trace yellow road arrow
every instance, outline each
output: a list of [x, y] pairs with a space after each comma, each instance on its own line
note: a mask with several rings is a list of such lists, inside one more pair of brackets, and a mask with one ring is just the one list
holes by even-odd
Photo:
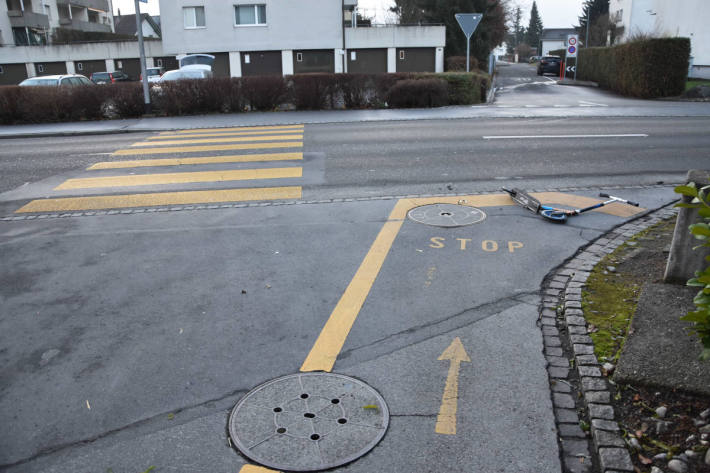
[[456, 337], [449, 346], [439, 357], [438, 360], [450, 360], [450, 366], [435, 429], [435, 433], [447, 435], [455, 435], [457, 420], [458, 382], [460, 366], [461, 362], [472, 362], [465, 350], [459, 337]]

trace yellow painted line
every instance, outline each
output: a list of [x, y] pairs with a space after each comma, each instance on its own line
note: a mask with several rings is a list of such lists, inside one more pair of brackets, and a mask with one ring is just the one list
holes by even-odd
[[172, 147], [148, 148], [135, 148], [118, 150], [112, 154], [115, 156], [154, 154], [182, 153], [191, 152], [229, 151], [237, 150], [256, 149], [296, 148], [302, 148], [304, 143], [295, 141], [293, 142], [278, 142], [256, 143], [221, 145], [188, 146]]
[[249, 132], [233, 132], [211, 133], [189, 134], [161, 134], [156, 136], [148, 137], [147, 140], [179, 139], [207, 137], [219, 137], [242, 136], [251, 136], [270, 135], [292, 133], [303, 133], [303, 129], [283, 130], [269, 130]]
[[271, 154], [254, 154], [204, 157], [182, 158], [151, 159], [141, 160], [132, 160], [109, 162], [99, 162], [87, 168], [87, 170], [116, 169], [142, 167], [176, 166], [187, 165], [210, 164], [228, 163], [255, 162], [285, 161], [292, 160], [303, 160], [303, 153], [275, 153]]
[[244, 465], [239, 471], [239, 473], [280, 473], [280, 472], [263, 467], [259, 466], [251, 465]]
[[438, 360], [449, 360], [450, 364], [441, 404], [435, 427], [435, 432], [439, 434], [450, 435], [455, 435], [457, 430], [458, 379], [459, 379], [460, 364], [463, 362], [472, 362], [465, 350], [459, 337], [455, 337], [447, 349], [439, 356]]
[[272, 188], [254, 188], [180, 192], [139, 194], [66, 198], [44, 199], [32, 201], [14, 213], [42, 212], [56, 212], [86, 210], [115, 209], [123, 208], [194, 204], [202, 204], [232, 202], [300, 199], [302, 194], [302, 187], [276, 187]]
[[287, 168], [271, 168], [194, 172], [166, 173], [138, 175], [108, 176], [85, 178], [70, 179], [55, 188], [55, 190], [86, 189], [94, 188], [176, 184], [208, 182], [216, 182], [265, 179], [296, 178], [302, 177], [302, 167], [289, 167]]
[[[409, 211], [416, 207], [436, 203], [460, 204], [475, 207], [511, 206], [516, 205], [507, 193], [486, 195], [439, 197], [403, 199], [397, 202], [353, 278], [326, 322], [300, 369], [304, 372], [315, 371], [331, 371], [335, 362], [380, 270], [389, 251]], [[576, 196], [555, 192], [532, 193], [543, 203], [574, 206], [585, 206], [600, 202], [599, 199]], [[636, 214], [645, 210], [623, 204], [620, 209], [610, 205], [596, 210], [601, 212], [622, 217]]]
[[190, 139], [180, 140], [171, 140], [147, 142], [140, 142], [132, 144], [131, 147], [151, 146], [174, 145], [194, 144], [213, 143], [224, 143], [247, 142], [259, 141], [282, 140], [303, 140], [303, 134], [283, 135], [265, 136], [228, 137], [222, 138]]
[[195, 134], [217, 132], [253, 131], [264, 130], [298, 129], [302, 129], [304, 126], [302, 123], [297, 125], [264, 126], [246, 127], [237, 127], [215, 128], [189, 129], [185, 130], [160, 132], [160, 134], [172, 134], [176, 133], [183, 134]]

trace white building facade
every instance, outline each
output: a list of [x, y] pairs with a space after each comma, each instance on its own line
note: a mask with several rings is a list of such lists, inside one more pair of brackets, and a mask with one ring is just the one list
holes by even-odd
[[226, 70], [231, 77], [267, 74], [290, 74], [306, 72], [387, 72], [418, 71], [443, 72], [444, 60], [445, 26], [406, 26], [359, 27], [352, 22], [353, 12], [357, 7], [357, 0], [300, 0], [296, 2], [285, 2], [281, 0], [234, 0], [160, 0], [161, 23], [164, 51], [168, 54], [210, 53], [216, 56], [215, 73], [223, 76]]
[[709, 0], [610, 0], [610, 18], [617, 28], [617, 43], [628, 41], [636, 36], [645, 35], [656, 37], [673, 36], [688, 37], [691, 41], [691, 62], [689, 72], [689, 77], [710, 78], [710, 6]]

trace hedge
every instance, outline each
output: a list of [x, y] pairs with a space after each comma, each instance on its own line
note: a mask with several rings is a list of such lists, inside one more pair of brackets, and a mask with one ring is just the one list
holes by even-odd
[[[433, 107], [447, 105], [466, 105], [483, 103], [490, 83], [489, 75], [480, 72], [468, 73], [440, 73], [348, 74], [304, 74], [285, 77], [269, 76], [234, 78], [215, 78], [195, 81], [189, 80], [160, 83], [151, 88], [151, 100], [155, 114], [166, 116], [213, 113], [231, 113], [255, 110], [295, 109], [300, 110], [418, 107]], [[28, 87], [10, 86], [0, 87], [0, 124], [53, 122], [138, 117], [144, 111], [142, 85], [137, 82], [88, 87]]]
[[680, 95], [684, 91], [687, 78], [690, 52], [690, 40], [686, 38], [656, 38], [638, 40], [612, 47], [584, 48], [579, 51], [579, 66], [577, 70], [577, 79], [597, 82], [600, 87], [614, 91], [623, 95], [644, 98], [654, 98]]

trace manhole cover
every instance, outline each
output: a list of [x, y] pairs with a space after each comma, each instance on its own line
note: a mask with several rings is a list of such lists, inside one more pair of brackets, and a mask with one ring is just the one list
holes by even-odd
[[418, 207], [410, 210], [408, 214], [409, 218], [419, 223], [435, 226], [446, 227], [454, 227], [470, 225], [481, 222], [486, 218], [486, 214], [481, 210], [473, 207], [451, 204], [432, 204]]
[[229, 418], [229, 432], [232, 440], [241, 453], [255, 462], [277, 470], [296, 471], [313, 471], [333, 468], [355, 460], [369, 451], [382, 439], [388, 426], [389, 414], [385, 401], [375, 390], [359, 380], [337, 374], [317, 372], [288, 375], [267, 382], [253, 389], [236, 404]]

